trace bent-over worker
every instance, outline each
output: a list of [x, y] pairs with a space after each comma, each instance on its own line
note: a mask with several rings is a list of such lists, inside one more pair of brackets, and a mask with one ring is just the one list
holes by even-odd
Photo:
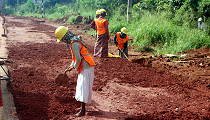
[[71, 51], [72, 57], [72, 62], [70, 66], [64, 71], [68, 71], [73, 69], [77, 70], [78, 74], [77, 82], [75, 99], [80, 102], [81, 102], [81, 110], [74, 116], [81, 116], [85, 115], [85, 104], [89, 104], [91, 103], [92, 89], [94, 77], [94, 69], [95, 63], [85, 47], [84, 43], [81, 39], [81, 38], [73, 34], [67, 27], [63, 26], [59, 26], [55, 31], [55, 35], [57, 38], [57, 42], [59, 42], [61, 41], [66, 43], [69, 47]]
[[[128, 46], [127, 48], [128, 44], [127, 46], [128, 42], [128, 39], [127, 30], [124, 26], [121, 30], [121, 32], [117, 32], [114, 37], [114, 42], [118, 48], [119, 54], [119, 55], [121, 58], [125, 58], [124, 54], [121, 52], [123, 51], [127, 57], [128, 55]], [[119, 50], [120, 49], [122, 50]]]

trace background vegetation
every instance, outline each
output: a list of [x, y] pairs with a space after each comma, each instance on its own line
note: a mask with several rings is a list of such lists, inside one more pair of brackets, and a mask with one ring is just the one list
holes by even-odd
[[[128, 45], [134, 45], [139, 47], [138, 50], [143, 51], [152, 51], [159, 54], [171, 53], [175, 53], [180, 52], [184, 50], [200, 48], [204, 46], [210, 47], [210, 22], [210, 0], [132, 0], [132, 17], [131, 21], [127, 22], [127, 0], [61, 0], [45, 0], [45, 18], [52, 19], [56, 19], [61, 18], [65, 16], [70, 16], [68, 20], [69, 24], [73, 23], [78, 15], [85, 17], [91, 16], [90, 17], [92, 20], [95, 16], [95, 11], [102, 8], [106, 9], [108, 16], [106, 16], [110, 24], [109, 27], [111, 33], [114, 34], [119, 31], [122, 27], [126, 27], [128, 30], [128, 34], [135, 39]], [[42, 10], [41, 12], [42, 4], [34, 4], [33, 0], [19, 0], [19, 4], [17, 4], [17, 0], [6, 0], [6, 4], [4, 8], [7, 15], [12, 14], [20, 16], [33, 16], [34, 18], [37, 12], [38, 17], [41, 17]], [[204, 19], [206, 26], [205, 30], [197, 30], [199, 16]], [[35, 12], [35, 6], [39, 9]], [[90, 33], [94, 34], [93, 29]], [[83, 23], [87, 23], [84, 20]]]

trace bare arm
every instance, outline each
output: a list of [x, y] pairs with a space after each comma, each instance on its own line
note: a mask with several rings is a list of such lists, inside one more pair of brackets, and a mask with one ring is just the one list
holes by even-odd
[[90, 25], [90, 27], [94, 29], [95, 30], [96, 29], [95, 20], [93, 20]]

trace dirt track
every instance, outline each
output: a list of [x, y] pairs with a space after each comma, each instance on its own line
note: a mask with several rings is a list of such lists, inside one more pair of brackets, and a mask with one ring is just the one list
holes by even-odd
[[[80, 105], [74, 100], [74, 96], [77, 76], [72, 77], [72, 81], [68, 83], [67, 87], [60, 86], [55, 83], [56, 76], [64, 70], [71, 62], [71, 54], [66, 48], [65, 44], [58, 44], [54, 35], [54, 31], [56, 27], [64, 24], [49, 22], [41, 23], [35, 22], [32, 18], [10, 17], [6, 17], [6, 21], [8, 25], [8, 35], [7, 46], [9, 53], [9, 59], [15, 63], [9, 64], [9, 68], [11, 75], [11, 90], [13, 94], [18, 116], [20, 120], [45, 120], [86, 119], [161, 119], [210, 119], [210, 91], [206, 86], [210, 81], [210, 72], [209, 55], [204, 55], [203, 59], [199, 59], [199, 62], [190, 62], [177, 64], [170, 62], [160, 56], [156, 59], [152, 58], [144, 59], [139, 59], [129, 63], [127, 59], [113, 58], [103, 58], [93, 57], [96, 63], [95, 70], [95, 77], [93, 89], [94, 90], [92, 104], [87, 107], [87, 116], [79, 118], [74, 118], [70, 116], [78, 111], [74, 110]], [[93, 55], [94, 37], [80, 31], [86, 26], [84, 25], [68, 25], [69, 29], [74, 33], [81, 36], [88, 45], [89, 52]], [[204, 48], [198, 51], [187, 51], [186, 54], [194, 52], [194, 54], [198, 52], [209, 53], [209, 48]], [[110, 53], [116, 53], [116, 49], [110, 45]]]

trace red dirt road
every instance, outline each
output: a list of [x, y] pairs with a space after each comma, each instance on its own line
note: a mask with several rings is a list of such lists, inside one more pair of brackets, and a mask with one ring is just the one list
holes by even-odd
[[[160, 57], [156, 59], [140, 59], [129, 62], [128, 60], [119, 58], [103, 58], [93, 57], [96, 63], [95, 70], [95, 76], [93, 90], [93, 97], [92, 104], [87, 107], [87, 115], [83, 117], [77, 118], [71, 116], [77, 112], [76, 108], [80, 106], [74, 98], [77, 76], [71, 77], [71, 81], [65, 86], [60, 86], [55, 83], [55, 79], [58, 74], [63, 72], [71, 63], [71, 53], [66, 49], [66, 45], [62, 43], [58, 44], [54, 35], [54, 30], [63, 23], [55, 23], [48, 21], [41, 23], [35, 22], [33, 18], [11, 17], [6, 17], [8, 34], [7, 45], [9, 59], [14, 62], [8, 66], [11, 74], [11, 79], [10, 84], [18, 116], [20, 120], [46, 120], [85, 119], [101, 120], [114, 119], [189, 119], [210, 119], [210, 90], [206, 86], [210, 81], [209, 77], [210, 73], [209, 55], [204, 55], [205, 60], [186, 64], [176, 64], [162, 63], [166, 60]], [[68, 25], [69, 29], [74, 33], [81, 36], [86, 43], [89, 51], [92, 56], [95, 38], [81, 31], [86, 25]], [[111, 53], [116, 53], [116, 48], [109, 46]], [[209, 48], [205, 48], [202, 52], [209, 53]], [[69, 76], [74, 73], [68, 73]], [[203, 66], [199, 66], [201, 62]]]

